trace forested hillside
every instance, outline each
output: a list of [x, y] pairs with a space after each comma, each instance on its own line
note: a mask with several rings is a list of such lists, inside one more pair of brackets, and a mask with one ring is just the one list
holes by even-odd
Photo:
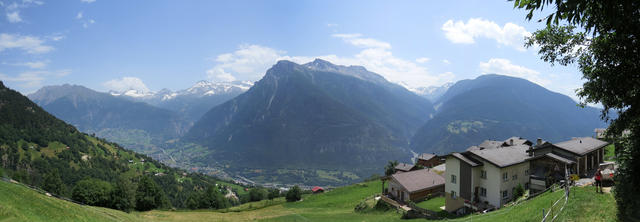
[[[113, 208], [127, 211], [132, 209], [147, 210], [158, 208], [185, 208], [188, 199], [196, 199], [200, 202], [197, 207], [208, 208], [225, 208], [233, 203], [223, 196], [231, 190], [214, 178], [168, 167], [146, 156], [124, 149], [117, 144], [79, 132], [76, 128], [56, 118], [16, 91], [6, 88], [0, 81], [0, 176], [6, 176], [27, 184], [42, 188], [48, 192], [88, 204]], [[205, 193], [205, 188], [211, 192]]]

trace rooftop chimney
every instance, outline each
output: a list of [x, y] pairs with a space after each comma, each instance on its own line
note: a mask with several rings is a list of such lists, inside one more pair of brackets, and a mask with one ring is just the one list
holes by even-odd
[[[527, 152], [528, 152], [528, 156], [534, 156], [534, 151], [532, 146], [530, 146]], [[539, 138], [538, 140], [540, 140]]]
[[542, 139], [541, 138], [537, 138], [537, 144], [535, 145], [539, 145], [538, 146], [542, 144]]
[[513, 146], [513, 139], [510, 139], [509, 144], [511, 146]]

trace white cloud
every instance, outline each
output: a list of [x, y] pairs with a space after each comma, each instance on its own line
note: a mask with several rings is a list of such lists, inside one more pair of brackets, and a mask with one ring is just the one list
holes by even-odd
[[23, 4], [26, 5], [34, 4], [37, 5], [41, 5], [45, 3], [43, 1], [31, 0], [22, 0]]
[[23, 9], [28, 8], [32, 6], [38, 6], [44, 4], [44, 2], [35, 0], [22, 0], [21, 2], [15, 1], [13, 3], [5, 5], [4, 3], [0, 4], [0, 7], [4, 7], [6, 12], [6, 16], [7, 20], [11, 23], [16, 23], [24, 21], [20, 15], [20, 10]]
[[2, 33], [0, 33], [0, 52], [9, 49], [20, 49], [28, 53], [33, 54], [37, 54], [46, 53], [51, 51], [55, 48], [47, 45], [44, 45], [45, 41], [37, 37], [31, 36], [24, 36]]
[[97, 0], [81, 0], [81, 2], [86, 3], [92, 3], [96, 1]]
[[389, 49], [392, 47], [389, 43], [370, 38], [361, 38], [361, 34], [356, 33], [354, 34], [333, 34], [332, 37], [340, 38], [344, 40], [344, 41], [353, 45], [357, 47], [364, 48], [380, 48]]
[[257, 45], [241, 45], [238, 49], [232, 53], [219, 54], [214, 61], [218, 63], [217, 65], [207, 71], [208, 78], [215, 81], [231, 81], [235, 80], [248, 81], [255, 81], [261, 78], [267, 69], [274, 64], [281, 57], [285, 54], [285, 52]]
[[334, 37], [342, 39], [347, 43], [356, 47], [363, 48], [359, 53], [351, 56], [324, 55], [310, 56], [294, 56], [286, 55], [287, 52], [258, 45], [243, 45], [235, 52], [218, 55], [215, 60], [218, 64], [207, 71], [207, 75], [210, 79], [219, 81], [240, 80], [257, 81], [265, 74], [266, 70], [279, 60], [289, 60], [300, 64], [312, 61], [316, 58], [324, 59], [338, 65], [359, 65], [364, 67], [383, 76], [389, 81], [398, 83], [409, 88], [413, 88], [422, 86], [441, 85], [454, 79], [454, 75], [450, 72], [435, 75], [430, 73], [427, 68], [414, 61], [395, 57], [390, 50], [391, 46], [389, 43], [369, 38], [362, 38], [360, 34], [335, 34]]
[[52, 77], [64, 77], [72, 72], [69, 70], [48, 71], [44, 70], [39, 70], [37, 71], [28, 71], [20, 73], [16, 76], [11, 76], [0, 73], [0, 79], [11, 82], [19, 82], [22, 87], [33, 88], [40, 87], [45, 79]]
[[78, 12], [76, 16], [76, 19], [82, 19], [83, 17], [83, 12], [81, 11], [82, 12]]
[[61, 34], [57, 33], [59, 34], [54, 34], [48, 37], [50, 40], [55, 41], [59, 41], [65, 38], [65, 36]]
[[151, 92], [143, 82], [142, 80], [136, 77], [123, 77], [119, 79], [113, 79], [103, 83], [103, 87], [104, 85], [108, 90], [112, 90], [118, 92], [122, 92], [133, 89], [142, 92]]
[[447, 65], [451, 64], [451, 62], [449, 60], [445, 59], [443, 59], [442, 62]]
[[471, 18], [466, 23], [463, 21], [457, 21], [449, 20], [444, 23], [441, 29], [444, 31], [447, 39], [454, 43], [461, 44], [474, 44], [476, 39], [481, 37], [495, 40], [500, 44], [516, 48], [517, 50], [524, 51], [525, 49], [523, 45], [525, 37], [532, 35], [524, 27], [511, 23], [507, 23], [502, 27], [495, 23], [495, 22], [479, 18]]
[[327, 27], [336, 27], [339, 25], [334, 23], [333, 23], [329, 23], [328, 22]]
[[18, 11], [12, 11], [14, 12], [9, 12], [6, 14], [7, 20], [11, 23], [16, 23], [21, 22], [23, 21], [21, 17], [20, 16]]
[[28, 67], [32, 69], [42, 69], [46, 67], [49, 62], [50, 61], [33, 61], [35, 62], [31, 62], [17, 63], [12, 65], [23, 66]]
[[424, 57], [420, 57], [422, 58], [417, 58], [415, 61], [418, 63], [425, 63], [431, 60], [429, 59], [431, 58]]
[[96, 20], [90, 19], [84, 22], [83, 23], [83, 28], [87, 28], [91, 25], [95, 23], [95, 21]]
[[518, 65], [512, 64], [510, 60], [501, 58], [492, 58], [486, 62], [481, 62], [479, 65], [480, 70], [485, 74], [491, 73], [512, 76], [526, 79], [530, 81], [538, 84], [543, 86], [548, 85], [550, 81], [542, 77], [538, 71], [534, 70]]

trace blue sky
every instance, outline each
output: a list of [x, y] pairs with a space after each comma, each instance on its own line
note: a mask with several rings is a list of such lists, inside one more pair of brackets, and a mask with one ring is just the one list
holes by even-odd
[[501, 1], [147, 1], [81, 0], [52, 1], [42, 0], [0, 0], [0, 79], [8, 86], [24, 93], [34, 92], [42, 86], [67, 83], [83, 85], [100, 91], [119, 90], [130, 88], [155, 91], [165, 88], [176, 90], [187, 88], [199, 80], [222, 81], [257, 81], [278, 59], [287, 59], [301, 63], [321, 58], [343, 65], [361, 65], [409, 88], [438, 85], [463, 79], [474, 78], [484, 73], [495, 73], [523, 77], [553, 90], [576, 98], [574, 90], [582, 85], [581, 75], [575, 67], [552, 66], [540, 60], [535, 49], [523, 49], [523, 37], [544, 26], [538, 22], [525, 20], [525, 11], [513, 9], [513, 2]]

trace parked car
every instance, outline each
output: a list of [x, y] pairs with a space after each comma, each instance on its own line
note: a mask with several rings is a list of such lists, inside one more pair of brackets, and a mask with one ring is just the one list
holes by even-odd
[[613, 162], [605, 162], [600, 164], [599, 168], [601, 171], [602, 177], [602, 181], [613, 181], [614, 173], [615, 175], [615, 163]]
[[488, 208], [490, 209], [486, 209], [481, 212], [484, 214], [495, 210], [495, 208]]

